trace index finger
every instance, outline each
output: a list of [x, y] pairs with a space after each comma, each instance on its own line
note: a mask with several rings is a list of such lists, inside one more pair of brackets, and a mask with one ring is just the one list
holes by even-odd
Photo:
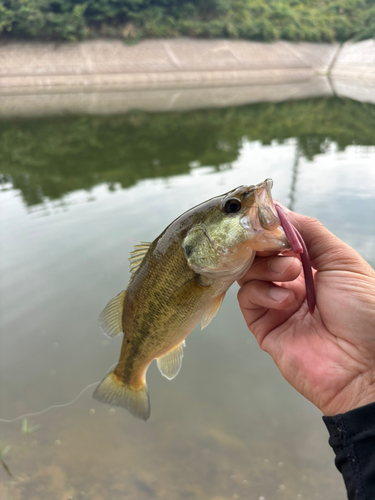
[[287, 210], [288, 215], [292, 220], [302, 236], [308, 249], [312, 267], [319, 271], [346, 270], [368, 273], [369, 266], [363, 258], [352, 248], [337, 237], [324, 226], [321, 222], [316, 219]]
[[298, 257], [292, 256], [275, 255], [268, 257], [256, 257], [252, 265], [246, 274], [237, 282], [241, 287], [248, 282], [253, 280], [257, 280], [273, 282], [285, 282], [294, 280], [301, 274], [301, 262]]

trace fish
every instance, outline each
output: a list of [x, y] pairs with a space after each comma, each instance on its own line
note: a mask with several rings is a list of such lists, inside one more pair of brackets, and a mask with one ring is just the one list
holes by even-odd
[[123, 334], [123, 340], [118, 364], [98, 385], [93, 395], [96, 400], [112, 405], [126, 408], [133, 416], [146, 421], [150, 415], [150, 399], [146, 381], [146, 371], [155, 358], [160, 373], [171, 381], [180, 371], [186, 338], [200, 321], [203, 330], [217, 314], [227, 291], [234, 282], [244, 276], [252, 264], [257, 252], [278, 253], [290, 247], [274, 205], [271, 192], [273, 181], [268, 179], [258, 185], [242, 186], [208, 200], [192, 208], [173, 221], [152, 243], [142, 242], [136, 246], [129, 259], [131, 275], [128, 287], [111, 300], [100, 314], [99, 325], [109, 338]]

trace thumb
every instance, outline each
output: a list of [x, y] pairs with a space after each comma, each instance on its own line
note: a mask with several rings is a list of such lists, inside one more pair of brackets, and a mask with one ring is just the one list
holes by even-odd
[[320, 222], [316, 219], [305, 216], [294, 212], [288, 211], [289, 216], [301, 234], [305, 242], [308, 249], [312, 267], [319, 271], [324, 271], [337, 270], [364, 273], [365, 274], [372, 274], [372, 269], [367, 263], [356, 251], [333, 234]]

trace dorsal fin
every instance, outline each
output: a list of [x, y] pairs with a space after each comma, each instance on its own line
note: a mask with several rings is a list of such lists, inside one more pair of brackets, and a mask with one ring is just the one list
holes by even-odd
[[122, 320], [124, 300], [126, 293], [126, 289], [116, 296], [109, 302], [101, 313], [99, 317], [99, 324], [101, 328], [106, 335], [111, 338], [123, 332]]
[[161, 374], [170, 380], [176, 377], [179, 372], [181, 368], [182, 361], [183, 355], [183, 348], [185, 345], [185, 341], [182, 342], [169, 351], [165, 354], [157, 359], [157, 365]]
[[132, 256], [129, 259], [130, 263], [129, 265], [131, 273], [131, 280], [135, 273], [139, 268], [148, 250], [151, 245], [151, 243], [145, 242], [141, 242], [141, 244], [139, 245], [135, 245], [133, 250], [130, 255]]

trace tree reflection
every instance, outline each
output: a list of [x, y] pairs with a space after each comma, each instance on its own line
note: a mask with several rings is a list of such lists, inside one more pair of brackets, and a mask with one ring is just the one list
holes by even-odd
[[0, 121], [0, 167], [3, 182], [10, 182], [13, 188], [20, 190], [25, 204], [31, 206], [50, 200], [60, 199], [70, 192], [80, 189], [89, 190], [100, 183], [106, 183], [110, 189], [120, 186], [124, 188], [130, 187], [142, 179], [188, 174], [196, 165], [211, 166], [216, 169], [230, 168], [231, 163], [237, 159], [244, 140], [256, 140], [268, 145], [273, 141], [282, 142], [290, 138], [295, 138], [298, 155], [309, 159], [326, 151], [333, 141], [342, 149], [351, 144], [375, 145], [375, 106], [336, 98], [326, 98], [278, 103], [264, 103], [233, 108], [173, 113], [159, 113], [155, 114], [136, 112], [118, 116], [97, 116], [61, 117], [5, 121]]

